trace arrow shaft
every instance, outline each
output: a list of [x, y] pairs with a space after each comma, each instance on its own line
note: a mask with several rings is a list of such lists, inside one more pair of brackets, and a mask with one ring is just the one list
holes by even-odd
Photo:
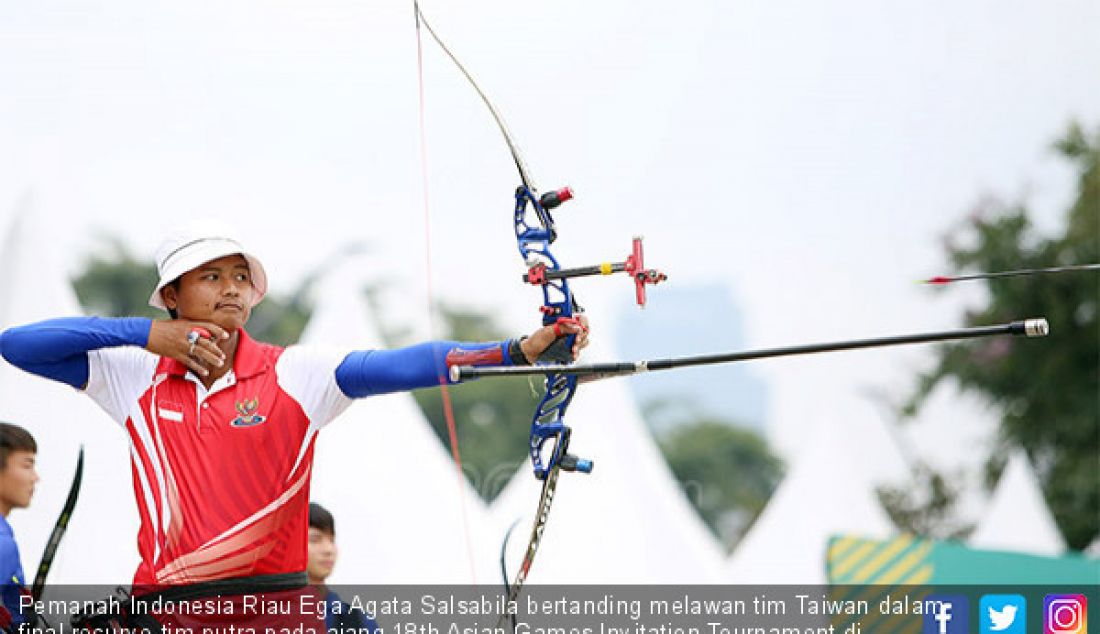
[[1092, 270], [1100, 270], [1100, 263], [1088, 264], [1014, 270], [989, 273], [982, 273], [956, 276], [932, 278], [925, 283], [940, 284], [959, 281], [966, 281], [984, 279], [994, 279], [1021, 276]]

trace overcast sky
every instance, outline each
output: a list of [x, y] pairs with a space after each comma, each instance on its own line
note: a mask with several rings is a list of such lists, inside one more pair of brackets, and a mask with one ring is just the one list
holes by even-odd
[[[753, 347], [959, 326], [961, 308], [982, 298], [976, 286], [935, 297], [911, 281], [943, 271], [940, 238], [988, 194], [1029, 201], [1043, 227], [1056, 227], [1073, 192], [1073, 176], [1048, 148], [1072, 118], [1100, 126], [1100, 4], [1094, 0], [877, 2], [870, 0], [815, 2], [610, 0], [424, 2], [424, 11], [505, 114], [541, 189], [572, 184], [578, 198], [560, 211], [560, 258], [569, 266], [623, 257], [633, 234], [645, 234], [650, 263], [668, 271], [671, 284], [723, 284], [744, 312], [746, 336]], [[374, 248], [364, 279], [397, 281], [406, 299], [391, 298], [390, 314], [419, 321], [426, 310], [425, 228], [420, 178], [416, 49], [411, 3], [402, 1], [48, 1], [0, 3], [0, 224], [29, 190], [37, 213], [47, 214], [76, 271], [99, 232], [121, 235], [141, 256], [150, 256], [164, 230], [190, 216], [228, 215], [265, 259], [275, 290], [289, 292], [329, 254], [349, 241], [368, 241]], [[510, 218], [516, 177], [500, 135], [470, 87], [426, 38], [425, 83], [434, 294], [498, 312], [509, 330], [529, 331], [536, 320], [534, 291], [521, 289]], [[867, 388], [899, 394], [930, 357], [927, 348], [769, 362], [758, 367], [771, 389], [771, 426], [781, 443], [793, 443], [803, 426], [822, 417], [874, 416]], [[586, 280], [576, 288], [597, 326], [613, 321], [597, 311], [633, 294], [628, 280]], [[950, 397], [940, 412], [967, 417], [980, 409]], [[660, 332], [652, 334], [653, 355], [693, 352], [664, 349]], [[654, 311], [661, 305], [660, 288], [650, 293]]]

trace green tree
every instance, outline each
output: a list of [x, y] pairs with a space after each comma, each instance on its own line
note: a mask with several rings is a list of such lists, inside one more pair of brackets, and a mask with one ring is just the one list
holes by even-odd
[[670, 468], [703, 519], [728, 547], [732, 547], [760, 513], [782, 478], [784, 467], [782, 461], [770, 452], [763, 438], [755, 432], [735, 427], [728, 422], [710, 416], [702, 416], [675, 426], [661, 436], [659, 443]]
[[878, 498], [895, 526], [905, 532], [938, 539], [962, 539], [974, 528], [972, 524], [960, 522], [957, 518], [957, 503], [962, 492], [961, 487], [953, 483], [952, 479], [936, 471], [924, 463], [915, 464], [912, 480], [903, 485], [894, 487], [889, 486], [879, 487], [876, 491]]
[[78, 299], [86, 312], [102, 316], [143, 316], [153, 318], [161, 318], [165, 316], [164, 312], [148, 305], [149, 294], [156, 286], [158, 278], [155, 263], [143, 261], [138, 261], [118, 238], [107, 236], [104, 240], [104, 252], [87, 258], [84, 269], [73, 282]]
[[[990, 475], [996, 472], [1012, 445], [1024, 447], [1036, 468], [1048, 503], [1070, 547], [1085, 548], [1100, 529], [1100, 404], [1100, 329], [1097, 317], [1100, 285], [1094, 272], [987, 280], [988, 298], [983, 306], [969, 310], [964, 319], [970, 325], [993, 323], [1026, 316], [1045, 316], [1051, 324], [1051, 335], [1044, 340], [996, 339], [939, 346], [936, 366], [919, 377], [917, 390], [903, 412], [913, 416], [936, 386], [951, 378], [963, 389], [978, 393], [995, 405], [1000, 413], [1000, 445], [990, 457]], [[1100, 129], [1090, 137], [1079, 125], [1072, 125], [1055, 148], [1075, 168], [1078, 178], [1077, 195], [1066, 216], [1064, 235], [1041, 236], [1029, 221], [1026, 206], [991, 200], [984, 203], [960, 237], [947, 245], [947, 255], [956, 272], [992, 271], [1100, 262]]]

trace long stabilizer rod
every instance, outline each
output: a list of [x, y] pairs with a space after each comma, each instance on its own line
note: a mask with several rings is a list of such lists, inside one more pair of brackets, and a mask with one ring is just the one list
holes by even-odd
[[577, 375], [586, 381], [668, 369], [735, 362], [767, 358], [890, 346], [1006, 335], [1041, 337], [1049, 334], [1049, 325], [1045, 318], [1034, 318], [1003, 324], [906, 335], [772, 348], [750, 351], [710, 354], [630, 362], [610, 362], [570, 365], [494, 366], [454, 366], [449, 369], [452, 381], [482, 377], [563, 374]]

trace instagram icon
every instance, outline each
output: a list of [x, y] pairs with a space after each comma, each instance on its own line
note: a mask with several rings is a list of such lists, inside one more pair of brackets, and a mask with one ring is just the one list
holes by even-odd
[[1055, 594], [1044, 596], [1044, 634], [1087, 634], [1087, 604], [1085, 595], [1073, 594]]

